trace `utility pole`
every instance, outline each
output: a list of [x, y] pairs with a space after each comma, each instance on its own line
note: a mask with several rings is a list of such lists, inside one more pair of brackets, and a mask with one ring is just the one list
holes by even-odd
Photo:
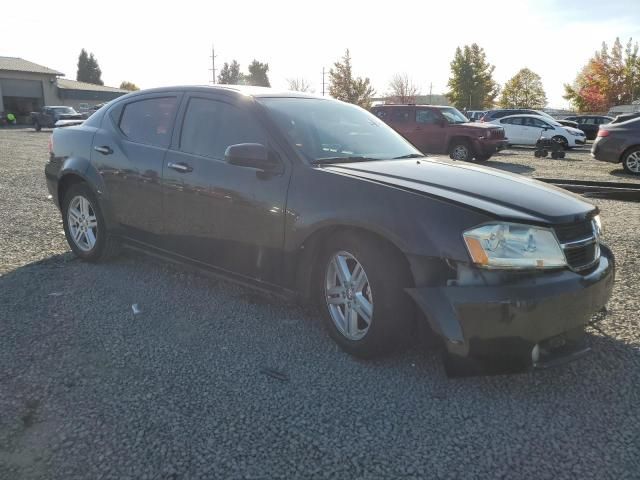
[[323, 67], [322, 72], [322, 96], [325, 96], [325, 67]]
[[216, 56], [215, 54], [214, 45], [212, 44], [211, 52], [211, 56], [210, 56], [212, 63], [212, 68], [208, 69], [213, 72], [212, 73], [212, 79], [211, 83], [214, 84], [216, 83], [216, 77], [215, 60]]
[[429, 103], [431, 106], [432, 102], [432, 82], [430, 82], [429, 97]]

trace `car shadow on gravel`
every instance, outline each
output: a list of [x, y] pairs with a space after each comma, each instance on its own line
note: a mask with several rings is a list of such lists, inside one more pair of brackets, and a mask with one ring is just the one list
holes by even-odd
[[536, 170], [532, 167], [524, 165], [505, 162], [498, 161], [494, 160], [491, 160], [485, 164], [485, 166], [494, 168], [518, 174], [528, 174]]
[[610, 171], [611, 175], [619, 178], [620, 179], [628, 180], [632, 180], [637, 182], [640, 181], [640, 175], [635, 175], [627, 173], [623, 168], [616, 168], [616, 169]]

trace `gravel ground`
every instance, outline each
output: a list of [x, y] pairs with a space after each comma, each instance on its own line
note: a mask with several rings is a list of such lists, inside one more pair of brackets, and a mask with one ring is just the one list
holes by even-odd
[[[340, 352], [324, 332], [316, 313], [264, 297], [234, 285], [131, 253], [108, 265], [88, 265], [72, 258], [65, 243], [57, 210], [48, 199], [42, 171], [48, 135], [19, 130], [0, 131], [0, 474], [0, 479], [342, 478], [438, 478], [639, 479], [640, 475], [640, 334], [638, 204], [596, 200], [603, 212], [607, 238], [617, 256], [619, 270], [609, 314], [602, 324], [602, 332], [590, 332], [593, 354], [566, 366], [533, 374], [447, 379], [437, 354], [418, 348], [384, 360], [363, 363]], [[500, 155], [500, 162], [539, 165], [521, 152]], [[131, 313], [134, 302], [143, 310], [138, 316]], [[606, 165], [606, 174], [616, 166]]]

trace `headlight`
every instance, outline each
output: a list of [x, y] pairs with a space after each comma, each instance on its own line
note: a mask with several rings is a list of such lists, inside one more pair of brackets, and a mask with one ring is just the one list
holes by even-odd
[[575, 136], [584, 136], [584, 133], [581, 131], [578, 132], [570, 131], [571, 134]]
[[463, 237], [472, 260], [476, 265], [487, 268], [506, 269], [538, 269], [557, 268], [566, 266], [565, 256], [553, 232], [548, 229], [519, 224], [503, 223], [494, 223], [480, 226], [464, 232]]

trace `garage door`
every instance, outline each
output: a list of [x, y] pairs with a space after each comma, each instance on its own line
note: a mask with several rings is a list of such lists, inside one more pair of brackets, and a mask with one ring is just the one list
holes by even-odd
[[0, 79], [0, 87], [3, 97], [15, 97], [42, 98], [43, 96], [42, 81], [11, 79]]

